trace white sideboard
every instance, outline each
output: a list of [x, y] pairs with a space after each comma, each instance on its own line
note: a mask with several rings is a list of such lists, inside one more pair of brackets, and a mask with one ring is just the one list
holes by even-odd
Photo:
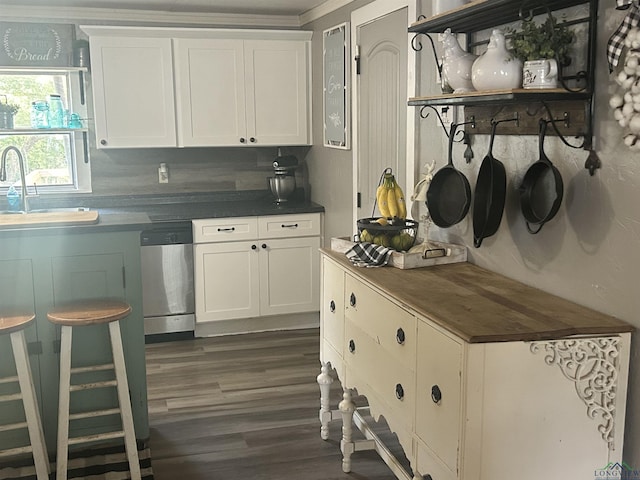
[[[363, 449], [376, 449], [398, 478], [409, 480], [535, 480], [547, 478], [584, 480], [611, 463], [622, 461], [631, 325], [467, 263], [442, 265], [411, 270], [352, 267], [343, 254], [322, 250], [321, 333], [321, 372], [317, 378], [321, 391], [321, 438], [328, 439], [328, 422], [341, 417], [343, 422], [341, 445], [344, 472], [351, 471], [351, 455]], [[411, 465], [412, 473], [404, 470], [366, 424], [351, 399], [355, 392], [366, 397], [374, 419], [383, 416], [397, 437]], [[331, 369], [335, 369], [345, 393], [336, 410], [330, 403]], [[353, 440], [353, 422], [365, 433], [366, 440]]]

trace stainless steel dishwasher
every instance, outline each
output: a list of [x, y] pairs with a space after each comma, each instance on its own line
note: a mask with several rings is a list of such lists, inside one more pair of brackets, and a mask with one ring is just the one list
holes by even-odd
[[143, 308], [145, 335], [150, 335], [183, 332], [193, 332], [195, 328], [195, 315], [193, 259], [192, 230], [190, 226], [174, 228], [155, 228], [141, 233], [141, 251], [143, 298]]

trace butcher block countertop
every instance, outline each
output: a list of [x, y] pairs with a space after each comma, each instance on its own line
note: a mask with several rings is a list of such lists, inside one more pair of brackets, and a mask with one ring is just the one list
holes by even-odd
[[322, 253], [347, 268], [350, 274], [387, 294], [416, 314], [426, 318], [469, 343], [546, 340], [562, 338], [573, 335], [606, 335], [633, 331], [634, 327], [620, 320], [521, 283], [467, 262], [439, 265], [406, 270], [391, 267], [367, 268], [353, 266], [343, 253], [323, 249]]

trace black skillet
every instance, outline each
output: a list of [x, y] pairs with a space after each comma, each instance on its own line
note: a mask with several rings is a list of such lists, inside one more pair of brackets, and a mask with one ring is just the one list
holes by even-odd
[[[544, 141], [547, 124], [547, 120], [541, 119], [539, 123], [539, 160], [532, 164], [527, 171], [519, 189], [522, 214], [525, 218], [528, 231], [533, 234], [538, 233], [544, 224], [553, 218], [559, 210], [563, 196], [563, 181], [560, 173], [544, 152]], [[532, 228], [532, 225], [537, 225], [537, 229]]]
[[458, 124], [453, 123], [451, 127], [449, 136], [448, 163], [434, 175], [427, 190], [426, 203], [432, 221], [438, 226], [444, 228], [450, 227], [460, 222], [468, 212], [471, 201], [471, 190], [467, 178], [453, 166], [453, 142]]
[[502, 218], [505, 203], [506, 191], [506, 175], [505, 168], [502, 162], [494, 158], [492, 151], [496, 130], [498, 123], [492, 121], [492, 126], [489, 149], [481, 164], [478, 174], [474, 194], [473, 224], [474, 236], [474, 244], [476, 248], [480, 247], [484, 238], [494, 235], [498, 229]]

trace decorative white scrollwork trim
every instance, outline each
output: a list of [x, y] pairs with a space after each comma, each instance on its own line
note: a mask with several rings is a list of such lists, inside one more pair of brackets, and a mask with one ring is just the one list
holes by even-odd
[[599, 420], [598, 430], [611, 449], [614, 449], [615, 408], [618, 380], [620, 345], [620, 337], [597, 337], [589, 338], [542, 341], [531, 342], [530, 349], [533, 354], [542, 351], [546, 353], [544, 360], [549, 366], [558, 365], [566, 378], [574, 382], [577, 394], [587, 407], [587, 414], [589, 418]]

